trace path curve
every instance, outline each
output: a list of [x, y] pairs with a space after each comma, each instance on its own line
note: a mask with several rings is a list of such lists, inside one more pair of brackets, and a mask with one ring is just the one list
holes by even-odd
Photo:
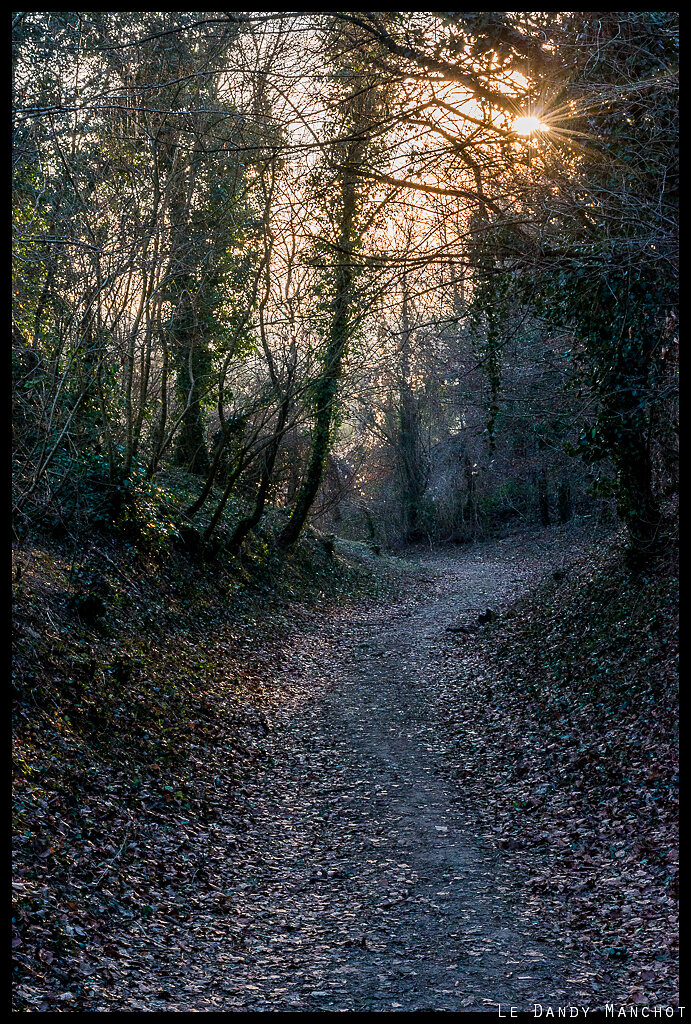
[[[272, 712], [268, 771], [257, 780], [252, 800], [252, 824], [239, 851], [221, 826], [212, 837], [215, 847], [228, 852], [210, 868], [208, 911], [190, 923], [172, 924], [165, 940], [142, 931], [132, 937], [133, 962], [106, 1008], [221, 1011], [257, 1010], [376, 1011], [496, 1011], [498, 1005], [528, 1010], [535, 1005], [588, 1005], [587, 969], [544, 939], [538, 925], [521, 914], [520, 879], [511, 878], [492, 843], [476, 834], [455, 784], [443, 776], [429, 711], [430, 680], [459, 666], [463, 647], [448, 629], [474, 623], [487, 606], [495, 610], [524, 591], [568, 552], [539, 536], [526, 546], [503, 542], [477, 545], [455, 558], [423, 558], [418, 576], [411, 574], [404, 599], [392, 606], [342, 611], [297, 630], [288, 643], [274, 688], [281, 697]], [[155, 976], [137, 968], [137, 948], [146, 964], [156, 963]]]

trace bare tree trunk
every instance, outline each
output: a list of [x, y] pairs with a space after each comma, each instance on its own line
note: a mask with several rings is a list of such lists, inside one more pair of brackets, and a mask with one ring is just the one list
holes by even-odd
[[[302, 530], [321, 483], [332, 438], [332, 431], [336, 407], [336, 396], [343, 359], [349, 338], [349, 325], [352, 301], [353, 257], [356, 209], [356, 179], [355, 179], [352, 155], [343, 173], [341, 185], [341, 216], [339, 243], [337, 249], [339, 261], [336, 270], [336, 287], [333, 301], [329, 340], [324, 357], [322, 374], [317, 383], [316, 412], [310, 457], [306, 475], [299, 492], [288, 522], [278, 538], [279, 546], [285, 548], [296, 542]], [[356, 148], [351, 144], [351, 153]]]
[[272, 440], [263, 460], [260, 483], [253, 511], [251, 515], [242, 519], [236, 526], [228, 545], [230, 552], [235, 554], [240, 548], [247, 534], [258, 525], [262, 517], [270, 486], [275, 462], [279, 449], [290, 404], [290, 395], [288, 391], [281, 404], [275, 430]]
[[427, 483], [427, 473], [423, 461], [423, 453], [420, 432], [420, 406], [412, 389], [410, 363], [411, 329], [409, 314], [409, 293], [407, 274], [403, 279], [401, 366], [401, 378], [399, 400], [398, 459], [401, 478], [401, 494], [405, 540], [414, 540], [421, 530], [421, 504]]

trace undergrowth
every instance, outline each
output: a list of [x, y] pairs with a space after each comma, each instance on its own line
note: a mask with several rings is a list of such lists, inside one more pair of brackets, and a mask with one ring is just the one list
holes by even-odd
[[[64, 999], [75, 1010], [88, 995], [86, 989], [64, 991], [70, 976], [65, 959], [92, 955], [107, 942], [114, 917], [145, 919], [161, 906], [159, 888], [170, 863], [174, 820], [189, 832], [189, 879], [176, 879], [178, 889], [197, 877], [205, 843], [201, 830], [237, 814], [238, 830], [252, 809], [244, 806], [242, 779], [262, 768], [273, 700], [271, 650], [278, 659], [280, 635], [298, 618], [313, 609], [386, 595], [393, 586], [385, 573], [373, 575], [366, 548], [334, 545], [310, 529], [288, 554], [275, 551], [269, 526], [235, 559], [219, 547], [191, 556], [173, 545], [135, 544], [118, 533], [98, 531], [61, 540], [45, 535], [13, 551], [14, 713], [14, 883], [13, 934], [16, 1008], [53, 1009]], [[164, 913], [181, 913], [172, 903]]]
[[[525, 910], [558, 927], [566, 944], [583, 951], [596, 966], [603, 991], [623, 1003], [676, 1005], [678, 998], [677, 952], [678, 844], [678, 584], [676, 539], [670, 532], [655, 558], [637, 571], [629, 566], [623, 546], [607, 543], [571, 569], [559, 569], [542, 586], [505, 612], [470, 653], [471, 668], [449, 693], [446, 719], [441, 730], [470, 806], [495, 843], [519, 861], [526, 883]], [[456, 763], [455, 748], [466, 753]]]

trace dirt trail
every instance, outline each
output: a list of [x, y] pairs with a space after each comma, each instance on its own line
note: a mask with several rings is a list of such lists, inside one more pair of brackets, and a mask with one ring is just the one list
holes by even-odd
[[100, 1009], [227, 1010], [483, 1010], [496, 1012], [496, 1006], [588, 1005], [588, 970], [542, 939], [538, 925], [521, 916], [520, 881], [506, 872], [501, 853], [472, 831], [455, 786], [441, 775], [430, 708], [430, 679], [462, 660], [463, 644], [446, 629], [476, 622], [478, 613], [516, 597], [569, 551], [555, 555], [538, 536], [533, 542], [480, 544], [456, 558], [426, 558], [406, 600], [389, 608], [342, 612], [293, 635], [276, 683], [281, 700], [273, 712], [270, 750], [273, 761], [253, 793], [252, 824], [239, 851], [235, 847], [236, 829], [210, 825], [207, 914], [171, 925], [165, 940], [140, 930], [130, 936], [131, 962], [118, 965], [117, 983]]

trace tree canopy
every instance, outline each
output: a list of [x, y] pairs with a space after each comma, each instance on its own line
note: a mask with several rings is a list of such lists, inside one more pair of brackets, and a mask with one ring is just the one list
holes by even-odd
[[204, 545], [219, 537], [233, 552], [274, 516], [278, 544], [294, 544], [308, 518], [378, 541], [474, 536], [497, 516], [570, 514], [573, 506], [613, 496], [639, 554], [655, 543], [660, 503], [676, 488], [677, 244], [678, 155], [677, 112], [678, 16], [672, 12], [26, 12], [13, 16], [14, 151], [13, 390], [15, 529], [94, 522], [155, 545], [186, 537]]

